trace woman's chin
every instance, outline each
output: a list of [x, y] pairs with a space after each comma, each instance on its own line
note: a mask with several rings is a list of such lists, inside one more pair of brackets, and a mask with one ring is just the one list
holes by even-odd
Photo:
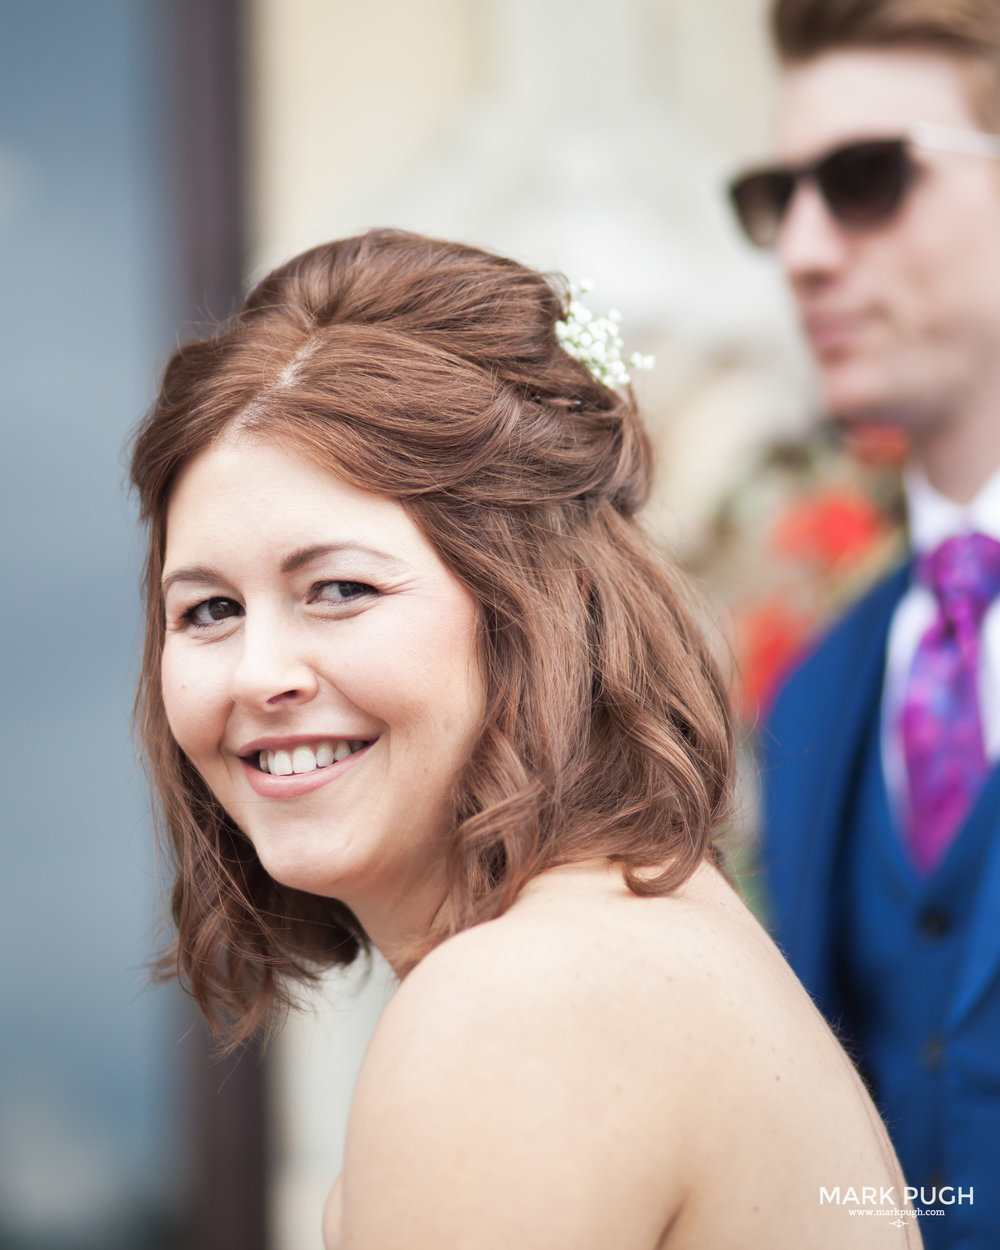
[[329, 854], [328, 846], [325, 855], [317, 853], [316, 842], [304, 838], [298, 845], [292, 839], [282, 838], [279, 845], [262, 838], [253, 841], [259, 859], [264, 869], [273, 880], [286, 887], [324, 897], [342, 897], [342, 890], [347, 888], [353, 874], [346, 862], [335, 862]]

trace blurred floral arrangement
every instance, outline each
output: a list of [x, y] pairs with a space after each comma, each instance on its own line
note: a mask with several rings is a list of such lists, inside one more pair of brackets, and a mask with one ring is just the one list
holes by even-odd
[[783, 676], [823, 630], [903, 555], [904, 515], [901, 469], [907, 451], [902, 434], [886, 427], [841, 428], [828, 423], [818, 426], [804, 441], [771, 443], [738, 480], [717, 511], [704, 542], [691, 564], [705, 582], [725, 627], [737, 671], [734, 697], [743, 724], [751, 728], [765, 711]]

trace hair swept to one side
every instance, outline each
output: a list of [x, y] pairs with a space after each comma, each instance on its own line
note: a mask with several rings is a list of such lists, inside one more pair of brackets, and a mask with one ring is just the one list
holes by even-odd
[[805, 62], [828, 52], [852, 48], [880, 50], [903, 49], [923, 49], [958, 56], [973, 70], [970, 76], [970, 100], [982, 124], [1000, 129], [1000, 4], [995, 0], [775, 0], [771, 12], [771, 28], [778, 56], [786, 66]]
[[369, 939], [344, 904], [284, 887], [266, 875], [254, 851], [173, 740], [166, 722], [159, 673], [165, 626], [160, 586], [171, 488], [187, 462], [233, 428], [294, 450], [355, 486], [399, 500], [478, 605], [487, 709], [480, 739], [453, 790], [454, 823], [447, 850], [449, 887], [430, 932], [414, 937], [408, 968], [447, 936], [504, 912], [528, 879], [549, 867], [598, 855], [622, 862], [629, 887], [639, 894], [667, 894], [707, 858], [719, 862], [714, 836], [730, 802], [734, 739], [722, 680], [686, 605], [685, 580], [646, 537], [633, 516], [646, 499], [651, 472], [649, 443], [632, 401], [603, 385], [559, 346], [554, 327], [565, 311], [565, 286], [517, 263], [475, 248], [384, 230], [314, 248], [275, 270], [250, 293], [239, 313], [213, 336], [181, 346], [167, 365], [159, 396], [133, 439], [132, 474], [150, 536], [145, 581], [147, 623], [137, 718], [176, 871], [171, 910], [178, 936], [161, 963], [164, 974], [179, 973], [213, 1026], [236, 1046], [290, 1001], [294, 984], [367, 951]]

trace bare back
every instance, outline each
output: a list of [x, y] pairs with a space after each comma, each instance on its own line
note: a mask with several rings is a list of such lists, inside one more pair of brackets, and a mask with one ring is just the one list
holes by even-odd
[[696, 1247], [780, 1248], [920, 1247], [914, 1215], [859, 1217], [831, 1195], [874, 1188], [885, 1204], [903, 1209], [903, 1178], [883, 1126], [849, 1060], [769, 938], [721, 876], [706, 864], [674, 896], [641, 899], [627, 890], [616, 867], [590, 862], [554, 870], [533, 880], [503, 918], [464, 933], [434, 951], [404, 982], [379, 1025], [360, 1078], [351, 1117], [344, 1174], [328, 1201], [324, 1230], [327, 1250], [374, 1250], [375, 1246], [543, 1249], [692, 1250]]

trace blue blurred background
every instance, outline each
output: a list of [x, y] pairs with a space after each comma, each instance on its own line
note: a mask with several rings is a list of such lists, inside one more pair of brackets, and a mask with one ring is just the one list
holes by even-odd
[[144, 963], [152, 951], [158, 903], [144, 778], [134, 762], [128, 722], [139, 641], [137, 603], [138, 538], [123, 487], [122, 442], [151, 397], [156, 373], [182, 316], [180, 237], [173, 205], [167, 33], [160, 5], [129, 0], [5, 0], [0, 7], [0, 366], [3, 569], [0, 617], [3, 642], [3, 903], [0, 913], [0, 1245], [8, 1249], [175, 1246], [186, 1106], [181, 1083], [186, 1016], [175, 991], [146, 991]]

